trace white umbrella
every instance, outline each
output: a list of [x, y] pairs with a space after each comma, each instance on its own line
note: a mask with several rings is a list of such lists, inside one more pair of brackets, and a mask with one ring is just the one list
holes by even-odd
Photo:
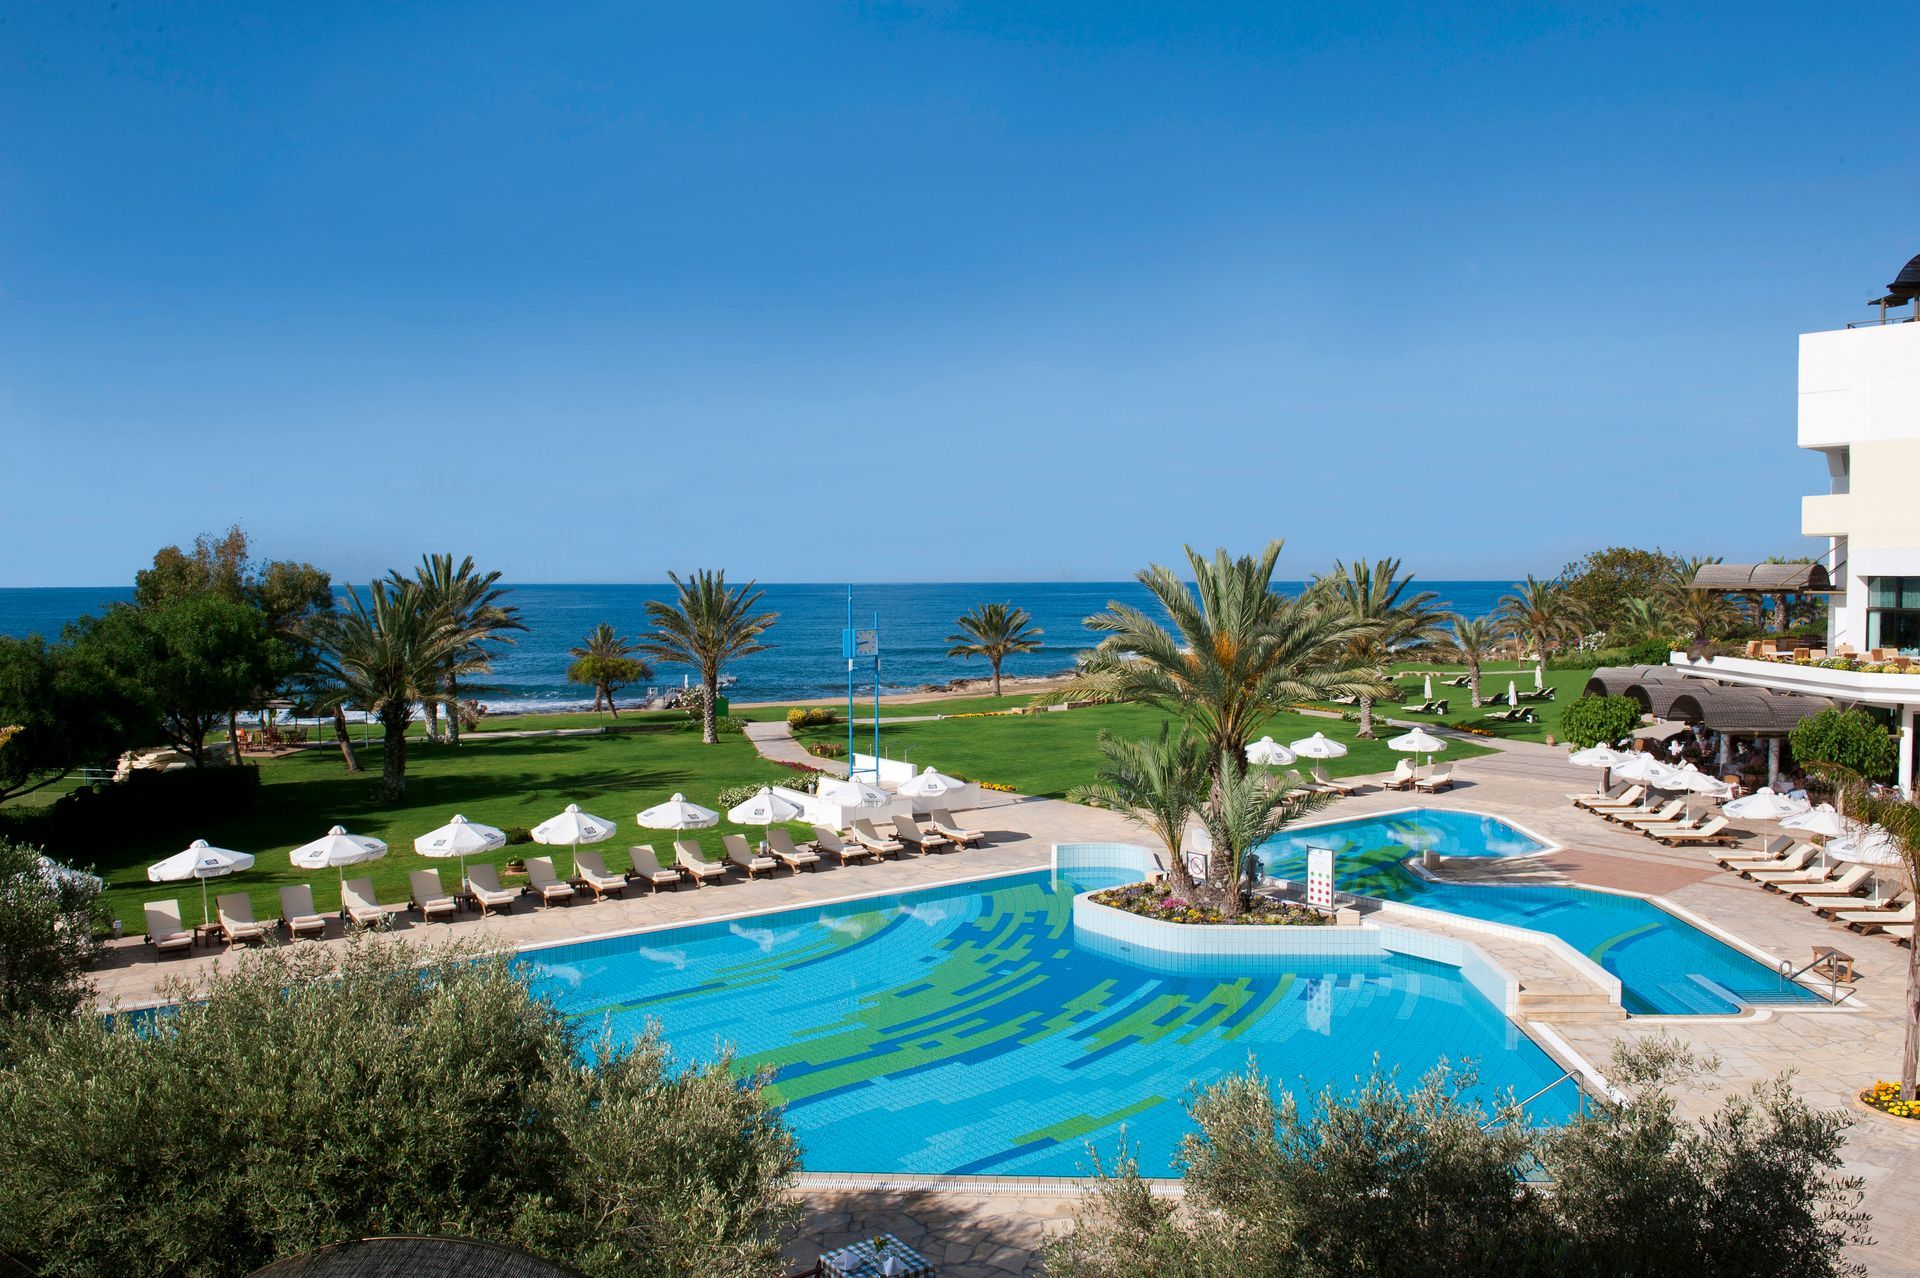
[[1247, 756], [1249, 763], [1257, 765], [1280, 766], [1289, 765], [1296, 761], [1294, 752], [1281, 745], [1268, 736], [1263, 736], [1260, 740], [1247, 746]]
[[506, 845], [506, 836], [502, 829], [470, 822], [462, 815], [456, 814], [449, 823], [414, 840], [414, 849], [418, 854], [432, 858], [459, 857], [462, 885], [465, 881], [464, 859], [466, 855], [493, 851]]
[[1804, 813], [1782, 820], [1781, 825], [1785, 828], [1800, 830], [1822, 838], [1836, 838], [1849, 832], [1853, 824], [1842, 817], [1829, 805], [1823, 804]]
[[1659, 786], [1674, 770], [1648, 753], [1636, 752], [1613, 770], [1616, 779], [1648, 783]]
[[717, 824], [719, 817], [717, 812], [687, 801], [682, 793], [674, 793], [670, 800], [639, 812], [636, 818], [637, 823], [645, 828], [664, 829], [688, 829], [705, 828]]
[[335, 868], [343, 886], [345, 866], [359, 864], [384, 857], [388, 850], [387, 844], [375, 837], [352, 835], [336, 824], [321, 838], [294, 849], [289, 856], [295, 866], [308, 869]]
[[[575, 804], [570, 803], [561, 813], [535, 826], [530, 833], [534, 841], [548, 846], [569, 846], [576, 855], [579, 844], [600, 842], [612, 837], [616, 830], [616, 823], [584, 812]], [[577, 866], [570, 865], [569, 877], [577, 870]]]
[[1323, 733], [1317, 732], [1310, 737], [1292, 742], [1290, 748], [1296, 755], [1317, 760], [1323, 760], [1342, 757], [1348, 753], [1348, 746], [1325, 737]]
[[847, 809], [885, 809], [893, 800], [887, 792], [865, 782], [850, 778], [821, 779], [815, 791], [815, 796], [823, 802]]
[[220, 877], [250, 868], [255, 862], [254, 855], [211, 846], [203, 839], [197, 839], [187, 849], [149, 867], [146, 875], [151, 882], [182, 881], [191, 878], [201, 879], [203, 892], [203, 924], [211, 921], [205, 880], [211, 877]]
[[1731, 785], [1692, 766], [1673, 768], [1667, 780], [1659, 784], [1664, 789], [1684, 791], [1709, 797], [1725, 797], [1731, 793]]
[[773, 794], [771, 787], [763, 787], [745, 802], [728, 810], [727, 816], [729, 820], [739, 824], [756, 825], [765, 825], [797, 819], [801, 813], [801, 807], [786, 798]]
[[948, 797], [965, 789], [968, 783], [939, 772], [929, 765], [923, 771], [899, 786], [896, 793], [903, 796], [922, 799], [939, 799]]
[[1509, 708], [1517, 708], [1518, 704], [1518, 698], [1517, 687], [1514, 681], [1510, 680], [1506, 698]]
[[1392, 749], [1397, 751], [1418, 754], [1426, 754], [1430, 764], [1432, 754], [1445, 750], [1448, 746], [1445, 741], [1429, 733], [1423, 728], [1417, 727], [1410, 732], [1388, 740], [1387, 745]]
[[1424, 676], [1424, 700], [1429, 701], [1433, 701], [1433, 685], [1431, 672]]
[[1595, 746], [1572, 753], [1567, 761], [1574, 766], [1600, 768], [1602, 772], [1598, 785], [1598, 792], [1605, 793], [1611, 780], [1609, 770], [1627, 761], [1630, 755], [1604, 746]]
[[1834, 840], [1826, 845], [1825, 851], [1836, 859], [1881, 866], [1903, 866], [1904, 861], [1888, 832], [1877, 825], [1856, 833]]
[[1780, 820], [1809, 812], [1810, 805], [1806, 800], [1792, 798], [1770, 789], [1764, 789], [1726, 803], [1722, 810], [1727, 815], [1744, 819]]
[[104, 881], [97, 876], [62, 864], [41, 853], [37, 858], [37, 868], [47, 883], [57, 888], [67, 884], [98, 890], [104, 888]]

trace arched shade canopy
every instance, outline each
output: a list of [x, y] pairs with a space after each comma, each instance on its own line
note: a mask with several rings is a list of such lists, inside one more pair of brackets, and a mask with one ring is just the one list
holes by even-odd
[[1742, 593], [1835, 593], [1826, 567], [1816, 563], [1766, 564], [1732, 564], [1718, 563], [1701, 566], [1691, 584], [1692, 589]]
[[1662, 665], [1636, 665], [1621, 667], [1602, 667], [1595, 670], [1583, 689], [1583, 696], [1626, 696], [1631, 686], [1657, 681], [1677, 681], [1685, 677], [1676, 668]]
[[1803, 719], [1832, 707], [1834, 703], [1824, 698], [1771, 692], [1767, 690], [1726, 686], [1699, 681], [1698, 686], [1688, 688], [1672, 700], [1667, 716], [1701, 724], [1715, 731], [1755, 737], [1783, 737]]

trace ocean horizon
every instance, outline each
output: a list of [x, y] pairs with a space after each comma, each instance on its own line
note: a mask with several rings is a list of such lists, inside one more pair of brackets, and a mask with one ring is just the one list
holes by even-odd
[[[987, 662], [946, 656], [956, 618], [977, 603], [1005, 601], [1027, 609], [1044, 632], [1041, 651], [1009, 657], [1002, 669], [1006, 676], [1043, 676], [1071, 669], [1075, 655], [1098, 639], [1082, 623], [1113, 600], [1156, 611], [1151, 598], [1136, 582], [1036, 582], [854, 583], [854, 626], [880, 629], [882, 693], [898, 693], [991, 674]], [[585, 709], [592, 701], [591, 690], [567, 682], [568, 650], [603, 621], [631, 638], [647, 629], [645, 602], [672, 597], [669, 585], [520, 583], [505, 587], [528, 628], [496, 657], [494, 673], [477, 681], [470, 695], [497, 713]], [[742, 702], [830, 697], [847, 689], [840, 637], [847, 618], [847, 583], [765, 583], [762, 607], [780, 614], [768, 637], [770, 650], [741, 659], [726, 669], [736, 680], [727, 695]], [[0, 588], [0, 636], [56, 635], [71, 621], [133, 599], [131, 586]], [[1416, 581], [1416, 587], [1438, 593], [1441, 608], [1476, 616], [1491, 613], [1515, 580]], [[660, 664], [646, 685], [623, 689], [619, 699], [639, 701], [650, 687], [664, 690], [698, 678], [694, 671]], [[856, 685], [871, 693], [871, 665], [864, 665]], [[1291, 593], [1306, 583], [1286, 580], [1274, 584]]]

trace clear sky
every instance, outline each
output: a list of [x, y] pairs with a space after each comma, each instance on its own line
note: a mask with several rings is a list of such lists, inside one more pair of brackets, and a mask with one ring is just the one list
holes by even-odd
[[362, 578], [445, 547], [525, 581], [647, 581], [700, 564], [766, 580], [1116, 578], [1189, 542], [1245, 548], [1284, 535], [1283, 576], [1303, 576], [1341, 557], [1396, 554], [1429, 579], [1547, 573], [1583, 549], [1622, 541], [1736, 558], [1800, 552], [1797, 496], [1825, 488], [1819, 459], [1794, 449], [1795, 334], [1843, 324], [1920, 246], [1910, 195], [1920, 124], [1900, 80], [1915, 42], [1909, 5], [1092, 4], [245, 4], [76, 1], [0, 8], [0, 585], [118, 584], [161, 544], [241, 521], [262, 551]]

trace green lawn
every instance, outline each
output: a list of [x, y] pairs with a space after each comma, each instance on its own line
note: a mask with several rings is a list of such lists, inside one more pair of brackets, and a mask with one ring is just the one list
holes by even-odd
[[[915, 766], [930, 765], [971, 780], [1009, 785], [1021, 793], [1057, 797], [1092, 779], [1099, 767], [1098, 736], [1102, 729], [1124, 737], [1142, 738], [1154, 735], [1170, 717], [1152, 708], [1119, 704], [1022, 715], [902, 724], [882, 732], [882, 751], [888, 758], [908, 758]], [[1349, 754], [1326, 764], [1330, 776], [1389, 771], [1402, 756], [1386, 747], [1384, 740], [1359, 741], [1357, 723], [1292, 712], [1271, 719], [1260, 731], [1285, 743], [1320, 732], [1349, 746]], [[1446, 758], [1460, 759], [1490, 752], [1490, 748], [1459, 742], [1449, 745]], [[801, 732], [802, 740], [836, 739], [832, 729]]]
[[[1551, 733], [1558, 739], [1560, 716], [1565, 706], [1578, 698], [1592, 674], [1590, 670], [1547, 670], [1546, 683], [1557, 690], [1553, 701], [1521, 703], [1532, 707], [1539, 721], [1535, 723], [1487, 723], [1483, 716], [1502, 708], [1510, 679], [1523, 694], [1533, 689], [1532, 665], [1504, 662], [1482, 668], [1482, 696], [1499, 704], [1472, 709], [1468, 688], [1444, 684], [1439, 674], [1464, 673], [1464, 668], [1436, 663], [1421, 663], [1394, 667], [1396, 671], [1436, 671], [1434, 696], [1450, 703], [1444, 716], [1425, 715], [1405, 710], [1402, 705], [1421, 703], [1424, 686], [1420, 680], [1404, 678], [1397, 682], [1403, 694], [1391, 702], [1376, 703], [1376, 712], [1402, 721], [1476, 727], [1502, 739], [1542, 741]], [[1352, 713], [1352, 707], [1330, 707]]]
[[[625, 868], [630, 844], [650, 842], [663, 861], [671, 860], [674, 831], [639, 831], [634, 814], [679, 792], [711, 808], [720, 789], [792, 774], [759, 757], [743, 736], [726, 734], [714, 747], [701, 745], [698, 732], [673, 724], [655, 724], [642, 731], [601, 736], [492, 740], [470, 734], [460, 749], [416, 743], [410, 750], [407, 801], [396, 807], [383, 806], [377, 798], [380, 750], [361, 751], [365, 772], [349, 776], [336, 752], [315, 750], [263, 763], [261, 794], [250, 812], [210, 821], [194, 835], [259, 857], [252, 871], [209, 882], [214, 892], [247, 890], [260, 917], [278, 917], [278, 887], [308, 881], [322, 910], [338, 906], [337, 873], [293, 869], [287, 853], [335, 824], [388, 841], [390, 855], [348, 873], [371, 875], [381, 901], [405, 902], [409, 870], [437, 867], [450, 888], [458, 874], [458, 862], [429, 860], [412, 852], [412, 840], [458, 813], [488, 825], [529, 828], [573, 803], [620, 826], [615, 838], [598, 846], [611, 868]], [[144, 867], [185, 846], [181, 837], [124, 846], [92, 867], [108, 880], [107, 904], [131, 931], [143, 930], [141, 902], [155, 897], [179, 897], [186, 915], [199, 919], [198, 883], [149, 884]], [[759, 837], [763, 830], [723, 822], [720, 826], [680, 836], [698, 838], [710, 859], [721, 856], [721, 835], [733, 831]], [[496, 863], [549, 851], [537, 845], [516, 845], [480, 859]], [[556, 866], [566, 869], [566, 849], [556, 852]]]
[[[918, 716], [992, 712], [1023, 707], [1031, 701], [1032, 693], [996, 697], [989, 695], [905, 703], [899, 702], [883, 702], [878, 710], [882, 719]], [[757, 721], [785, 720], [789, 706], [736, 707], [732, 712], [736, 717]], [[870, 722], [874, 710], [870, 694], [866, 699], [856, 701], [856, 720]], [[827, 707], [845, 719], [846, 705], [843, 701]], [[846, 731], [842, 722], [841, 735]]]

